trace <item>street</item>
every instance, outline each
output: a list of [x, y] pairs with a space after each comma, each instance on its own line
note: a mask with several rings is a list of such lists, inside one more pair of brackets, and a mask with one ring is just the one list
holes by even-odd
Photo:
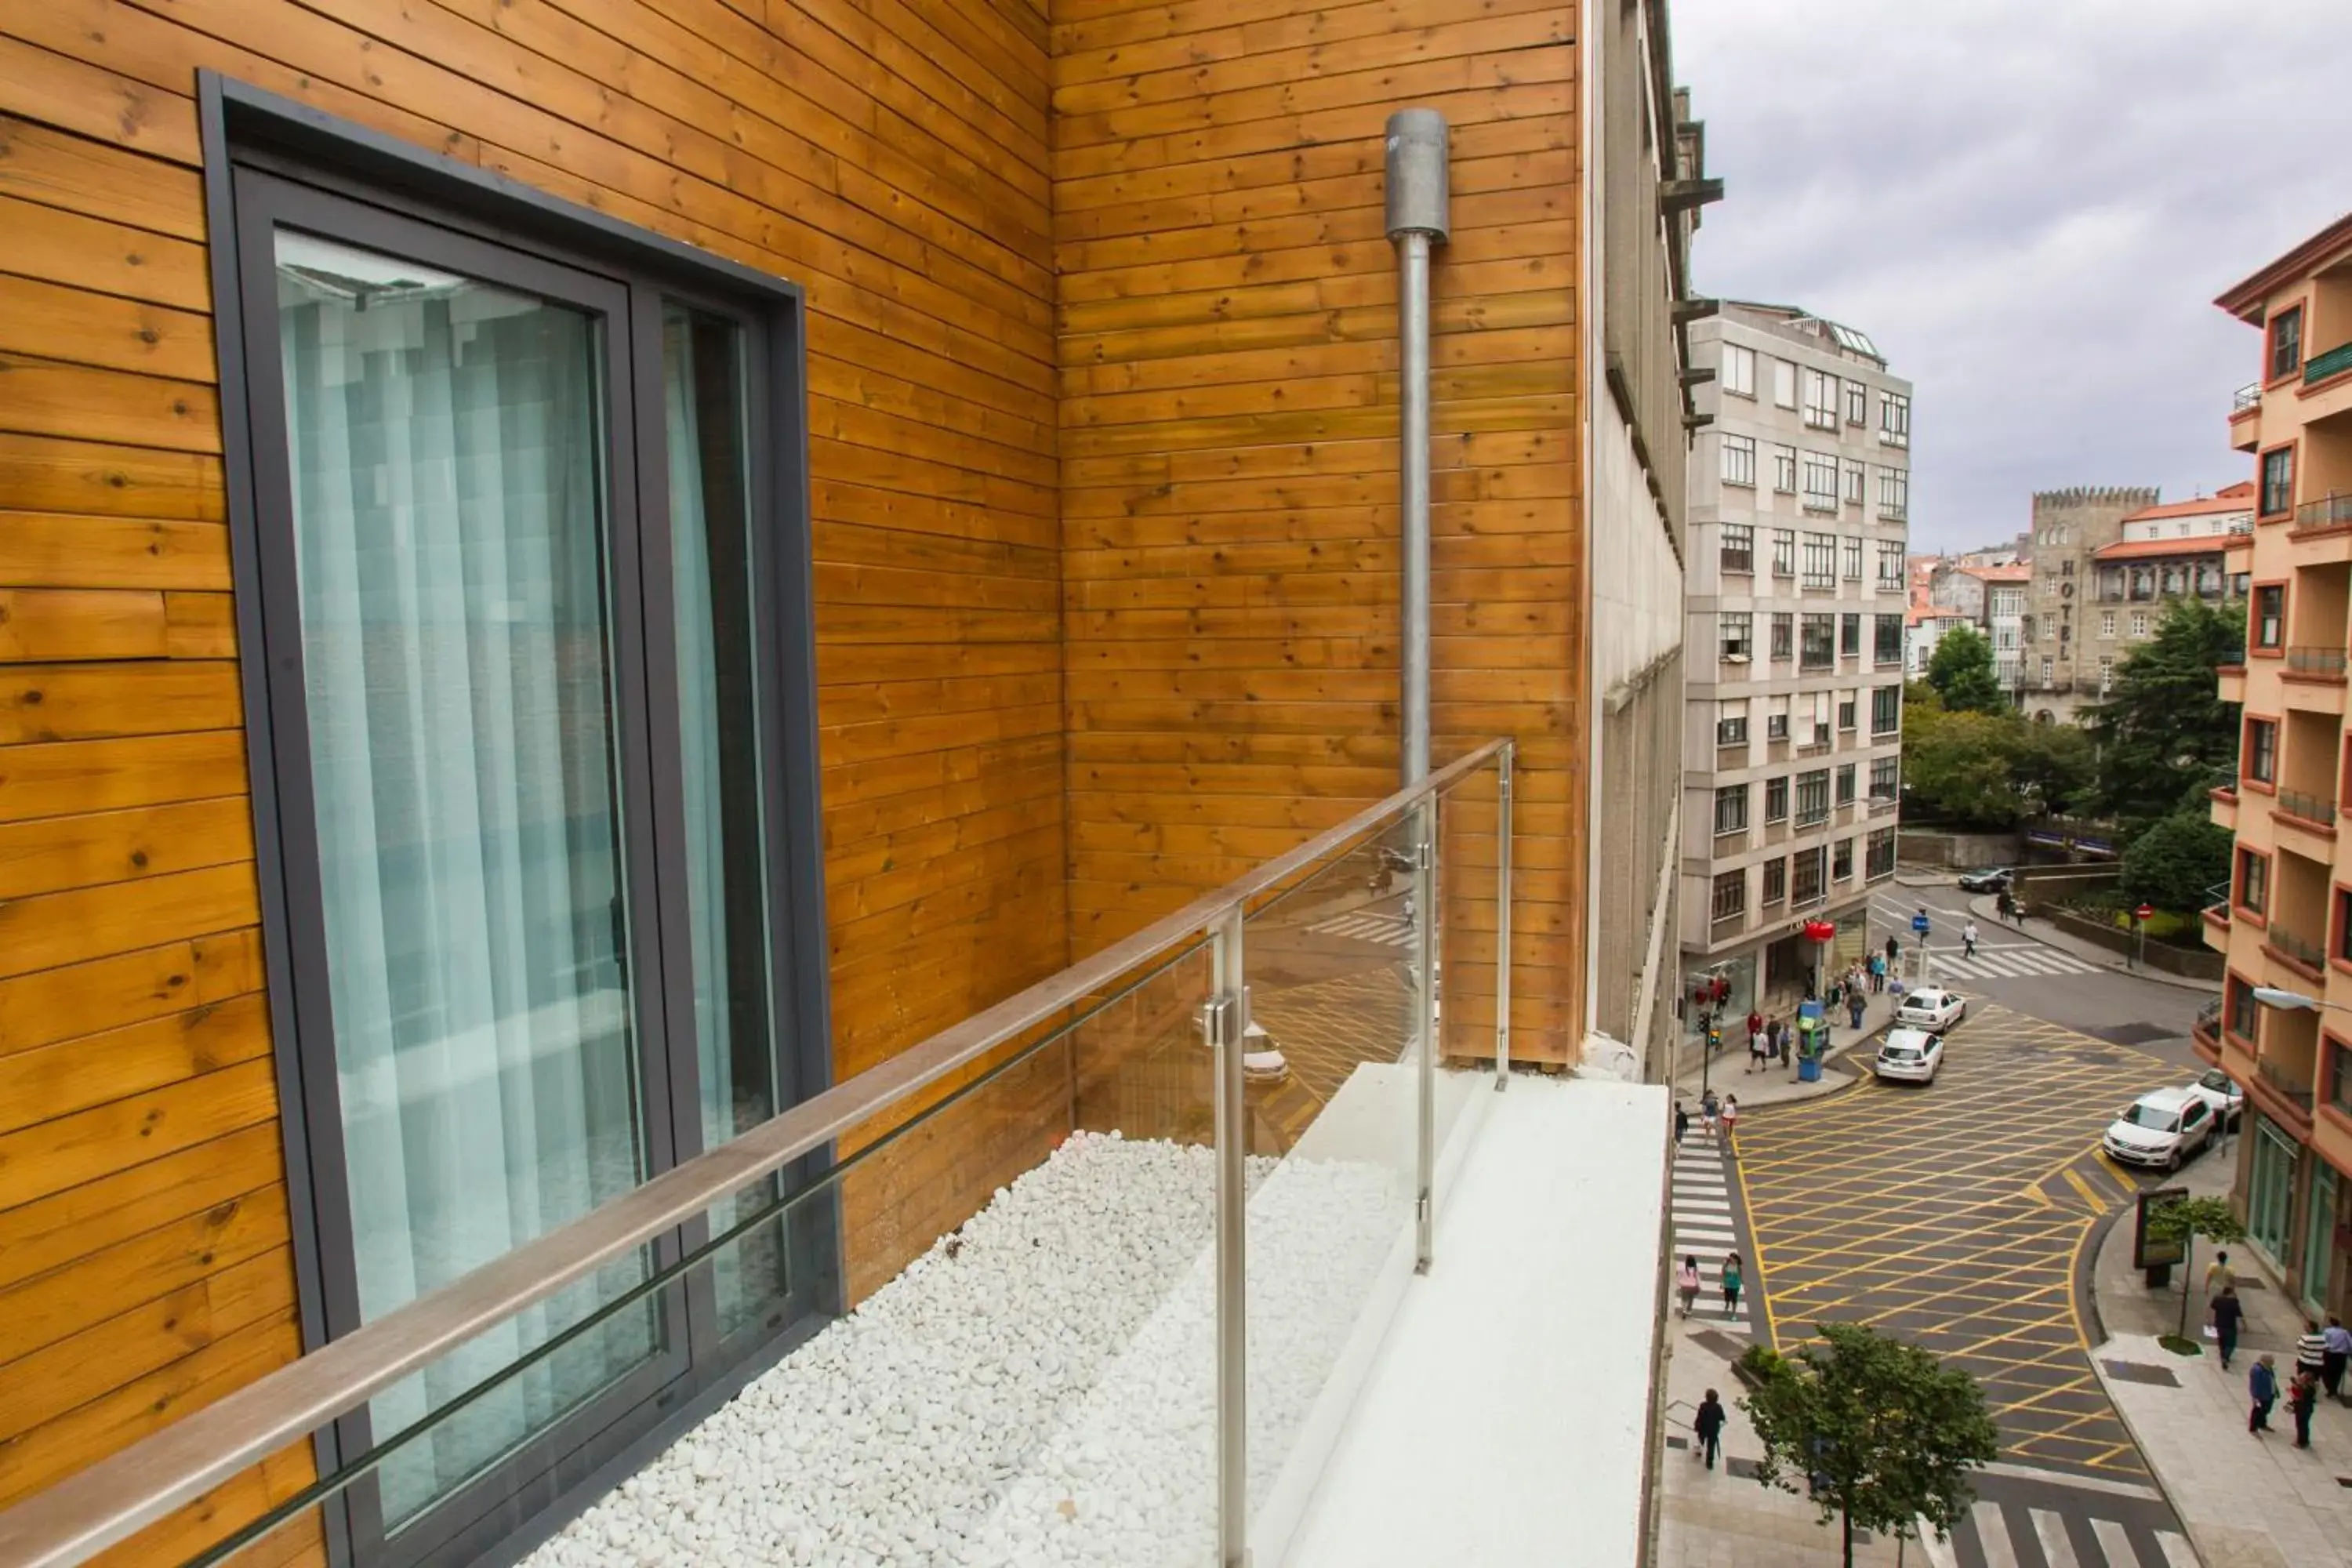
[[[1883, 1083], [1867, 1075], [1827, 1096], [1755, 1108], [1740, 1121], [1736, 1155], [1689, 1149], [1676, 1166], [1677, 1224], [1702, 1225], [1722, 1194], [1717, 1246], [1744, 1254], [1757, 1310], [1714, 1328], [1794, 1351], [1823, 1320], [1864, 1321], [1918, 1344], [1977, 1376], [2001, 1433], [2000, 1461], [1978, 1479], [1976, 1508], [1929, 1555], [1945, 1568], [2165, 1568], [2186, 1560], [2186, 1538], [2090, 1365], [2088, 1247], [2105, 1216], [2126, 1208], [2142, 1179], [2106, 1162], [2096, 1143], [2109, 1120], [2137, 1093], [2194, 1076], [2186, 1036], [2203, 993], [2122, 973], [1984, 919], [1974, 961], [1959, 952], [1969, 902], [1956, 887], [1888, 887], [1873, 901], [1874, 933], [1902, 931], [1906, 978], [1916, 973], [1908, 921], [1924, 904], [1929, 916], [1928, 978], [1969, 998], [1968, 1017], [1950, 1030], [1937, 1080], [1928, 1085]], [[1864, 1070], [1871, 1043], [1863, 1041], [1843, 1065]]]

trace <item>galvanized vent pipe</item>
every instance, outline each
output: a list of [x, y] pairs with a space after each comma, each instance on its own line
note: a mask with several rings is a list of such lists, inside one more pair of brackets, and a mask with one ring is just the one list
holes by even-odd
[[1407, 109], [1389, 117], [1386, 138], [1386, 232], [1399, 250], [1401, 381], [1401, 522], [1402, 593], [1401, 640], [1402, 782], [1410, 786], [1427, 775], [1430, 752], [1430, 251], [1449, 236], [1448, 124], [1434, 110]]

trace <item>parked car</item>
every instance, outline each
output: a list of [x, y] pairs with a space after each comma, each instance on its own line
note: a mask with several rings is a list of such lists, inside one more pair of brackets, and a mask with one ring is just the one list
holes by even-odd
[[1963, 891], [1974, 893], [1997, 892], [2009, 889], [2012, 886], [2013, 875], [2011, 868], [2001, 867], [1984, 868], [1961, 874], [1958, 879], [1958, 886]]
[[2244, 1098], [2242, 1089], [2217, 1067], [2208, 1069], [2196, 1080], [2187, 1087], [2188, 1091], [2204, 1100], [2217, 1120], [2217, 1125], [2224, 1129], [2236, 1126], [2243, 1114]]
[[1923, 987], [1910, 992], [1904, 998], [1895, 1014], [1895, 1022], [1939, 1033], [1965, 1020], [1968, 1004], [1965, 998], [1956, 993], [1933, 987]]
[[2106, 1154], [2121, 1163], [2172, 1171], [2206, 1148], [2216, 1135], [2218, 1115], [2198, 1090], [2189, 1088], [2170, 1088], [2148, 1091], [2125, 1110], [2110, 1125], [2101, 1142]]
[[1941, 1035], [1916, 1027], [1897, 1027], [1890, 1029], [1883, 1038], [1873, 1065], [1873, 1072], [1881, 1079], [1932, 1083], [1939, 1068], [1945, 1046]]

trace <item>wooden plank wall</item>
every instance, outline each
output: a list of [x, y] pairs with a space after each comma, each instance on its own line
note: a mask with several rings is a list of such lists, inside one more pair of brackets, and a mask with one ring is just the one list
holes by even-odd
[[[1393, 251], [1382, 234], [1383, 122], [1400, 106], [1438, 107], [1453, 123], [1453, 236], [1434, 271], [1433, 752], [1439, 762], [1499, 732], [1519, 736], [1514, 1037], [1521, 1058], [1569, 1060], [1580, 1037], [1581, 917], [1572, 846], [1583, 667], [1573, 639], [1580, 590], [1575, 8], [1554, 0], [1421, 0], [1412, 5], [1264, 0], [1237, 12], [1213, 0], [1054, 0], [1055, 200], [1061, 361], [1072, 942], [1096, 949], [1389, 792], [1397, 781], [1397, 363]], [[1492, 1024], [1450, 1005], [1448, 1024]]]
[[[1066, 946], [1046, 17], [1027, 0], [51, 0], [0, 7], [0, 1504], [16, 1499], [288, 1360], [299, 1350], [246, 795], [193, 81], [205, 66], [803, 282], [810, 290], [821, 714], [838, 1065], [845, 1076], [1061, 965]], [[307, 1478], [299, 1454], [131, 1543], [125, 1560], [159, 1561]]]

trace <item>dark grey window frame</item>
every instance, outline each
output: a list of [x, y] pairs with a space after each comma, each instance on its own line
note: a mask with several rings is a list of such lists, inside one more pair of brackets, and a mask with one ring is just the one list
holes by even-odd
[[[668, 589], [667, 547], [638, 553], [635, 537], [641, 421], [622, 415], [660, 406], [658, 310], [636, 307], [666, 299], [730, 318], [745, 332], [753, 529], [772, 986], [779, 1110], [829, 1087], [832, 1065], [818, 764], [806, 403], [806, 302], [801, 287], [205, 70], [197, 84], [248, 773], [302, 1344], [306, 1353], [358, 1323], [322, 941], [300, 913], [316, 874], [299, 645], [288, 636], [294, 605], [271, 589], [292, 579], [290, 517], [263, 512], [287, 466], [273, 309], [247, 310], [257, 279], [271, 276], [270, 226], [297, 207], [362, 223], [353, 243], [428, 241], [429, 258], [605, 315], [615, 657], [624, 682], [615, 717], [627, 854], [652, 872], [630, 879], [631, 952], [657, 958], [656, 921], [676, 930], [676, 836], [656, 846], [652, 825], [676, 805], [676, 778], [654, 763], [677, 718], [650, 694], [676, 682], [675, 650], [642, 637], [635, 612]], [[662, 1350], [386, 1541], [370, 1478], [335, 1499], [327, 1521], [331, 1562], [457, 1561], [523, 1551], [844, 1309], [838, 1211], [829, 1197], [792, 1216], [790, 1297], [782, 1310], [725, 1338], [699, 1283], [658, 1291]], [[693, 1083], [689, 995], [655, 975], [636, 987], [648, 1168], [660, 1170], [701, 1142]], [[313, 1447], [322, 1473], [350, 1461], [372, 1442], [364, 1410], [319, 1432]], [[668, 1265], [708, 1235], [701, 1221], [656, 1246], [655, 1265]], [[780, 1176], [784, 1193], [812, 1183], [833, 1161], [828, 1147]]]

